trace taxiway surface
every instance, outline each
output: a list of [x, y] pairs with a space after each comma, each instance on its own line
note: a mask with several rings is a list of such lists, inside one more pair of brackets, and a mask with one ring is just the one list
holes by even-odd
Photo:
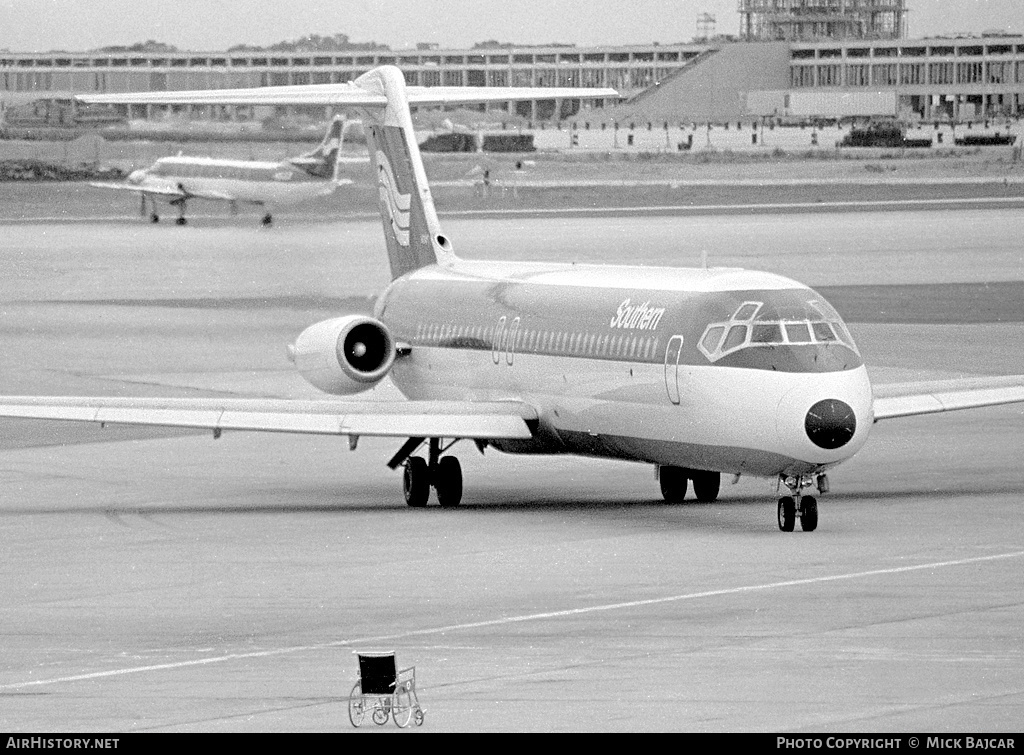
[[[400, 478], [383, 467], [395, 444], [365, 438], [352, 454], [343, 439], [227, 434], [215, 443], [208, 435], [108, 430], [43, 423], [3, 423], [0, 594], [4, 610], [0, 729], [23, 731], [350, 731], [344, 703], [357, 674], [352, 649], [394, 648], [401, 664], [416, 664], [426, 731], [1019, 731], [1024, 698], [1023, 410], [1011, 407], [881, 423], [863, 452], [833, 473], [818, 532], [783, 534], [774, 525], [774, 483], [744, 479], [713, 505], [665, 505], [646, 466], [570, 458], [521, 458], [463, 450], [467, 492], [460, 510], [408, 510], [401, 501]], [[158, 228], [127, 222], [4, 225], [0, 248], [4, 356], [0, 384], [6, 393], [81, 393], [310, 395], [284, 361], [284, 345], [310, 322], [365, 303], [388, 277], [378, 221], [280, 225], [269, 232], [224, 223]], [[863, 213], [705, 218], [446, 220], [446, 231], [464, 256], [697, 265], [705, 249], [712, 264], [770, 269], [825, 288], [837, 305], [853, 283], [871, 289], [840, 306], [877, 380], [1024, 372], [1024, 325], [1017, 311], [1024, 261], [1018, 238], [1024, 211], [967, 209], [957, 212]], [[955, 295], [948, 310], [933, 286], [996, 283], [980, 320]], [[900, 304], [927, 290], [934, 300], [927, 319]]]

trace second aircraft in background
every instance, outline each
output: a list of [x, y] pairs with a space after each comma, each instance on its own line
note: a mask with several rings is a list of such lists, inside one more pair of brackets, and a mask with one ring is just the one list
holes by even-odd
[[272, 225], [271, 208], [276, 205], [294, 204], [332, 194], [338, 186], [353, 183], [339, 175], [345, 120], [340, 114], [333, 119], [321, 144], [311, 152], [279, 162], [234, 160], [187, 156], [162, 157], [148, 168], [133, 171], [123, 183], [91, 183], [94, 187], [135, 192], [140, 195], [140, 213], [146, 217], [148, 200], [150, 221], [159, 222], [157, 199], [165, 201], [178, 209], [177, 225], [186, 225], [186, 203], [193, 199], [214, 200], [230, 203], [233, 214], [240, 204], [252, 204], [266, 209], [261, 222], [266, 226]]

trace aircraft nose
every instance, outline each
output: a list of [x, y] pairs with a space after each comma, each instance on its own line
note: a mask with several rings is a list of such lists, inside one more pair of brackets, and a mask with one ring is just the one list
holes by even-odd
[[854, 436], [857, 426], [856, 413], [850, 405], [837, 399], [827, 399], [816, 402], [808, 411], [804, 421], [805, 431], [810, 440], [818, 447], [829, 450], [837, 449], [846, 445]]

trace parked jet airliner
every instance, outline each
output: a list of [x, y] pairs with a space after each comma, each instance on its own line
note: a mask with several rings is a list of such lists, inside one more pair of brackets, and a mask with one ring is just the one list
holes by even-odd
[[234, 213], [239, 204], [251, 204], [267, 208], [261, 222], [265, 227], [272, 224], [271, 206], [298, 203], [333, 193], [338, 186], [353, 183], [350, 179], [341, 177], [339, 171], [345, 123], [343, 116], [335, 116], [321, 144], [311, 152], [281, 162], [232, 160], [187, 156], [165, 157], [158, 159], [150, 168], [133, 171], [124, 183], [98, 182], [89, 185], [100, 188], [134, 192], [140, 194], [140, 212], [145, 218], [147, 198], [150, 204], [149, 220], [158, 223], [157, 198], [179, 208], [177, 225], [186, 225], [186, 203], [193, 199], [229, 202]]
[[665, 499], [681, 502], [691, 485], [698, 501], [716, 500], [722, 474], [774, 477], [789, 490], [776, 504], [779, 529], [816, 529], [819, 507], [809, 488], [827, 492], [826, 472], [861, 450], [875, 422], [892, 418], [1024, 401], [1024, 376], [872, 388], [861, 356], [840, 315], [820, 294], [795, 281], [769, 273], [744, 270], [464, 261], [440, 227], [412, 126], [410, 105], [555, 97], [609, 97], [607, 90], [407, 88], [399, 69], [385, 65], [341, 86], [88, 97], [88, 101], [335, 105], [361, 108], [378, 186], [380, 209], [393, 281], [378, 297], [373, 317], [353, 313], [311, 325], [288, 349], [298, 371], [312, 384], [330, 395], [356, 395], [389, 376], [409, 402], [27, 397], [0, 398], [0, 416], [209, 428], [216, 438], [224, 429], [345, 435], [353, 448], [362, 434], [406, 439], [387, 465], [403, 469], [405, 503], [425, 507], [432, 489], [443, 508], [459, 504], [464, 480], [452, 445], [466, 439], [510, 453], [573, 454], [631, 460], [655, 467]]

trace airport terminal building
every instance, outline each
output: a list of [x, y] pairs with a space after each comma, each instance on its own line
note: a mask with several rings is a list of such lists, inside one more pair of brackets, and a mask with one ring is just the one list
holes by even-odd
[[[954, 38], [905, 39], [905, 0], [739, 0], [741, 27], [736, 37], [712, 37], [687, 43], [589, 47], [561, 46], [501, 46], [442, 50], [433, 45], [419, 45], [416, 50], [358, 50], [329, 53], [287, 53], [263, 51], [143, 53], [139, 52], [24, 53], [0, 52], [0, 108], [40, 101], [69, 103], [76, 94], [345, 83], [378, 65], [398, 65], [410, 85], [441, 86], [613, 87], [622, 99], [584, 103], [588, 122], [638, 120], [707, 123], [735, 120], [894, 117], [905, 120], [959, 122], [1019, 114], [1024, 108], [1024, 36], [1004, 33]], [[508, 106], [509, 112], [531, 121], [555, 121], [579, 117], [581, 101], [542, 99]], [[160, 109], [136, 108], [132, 117], [154, 117]], [[244, 110], [222, 109], [217, 117], [246, 117]]]

